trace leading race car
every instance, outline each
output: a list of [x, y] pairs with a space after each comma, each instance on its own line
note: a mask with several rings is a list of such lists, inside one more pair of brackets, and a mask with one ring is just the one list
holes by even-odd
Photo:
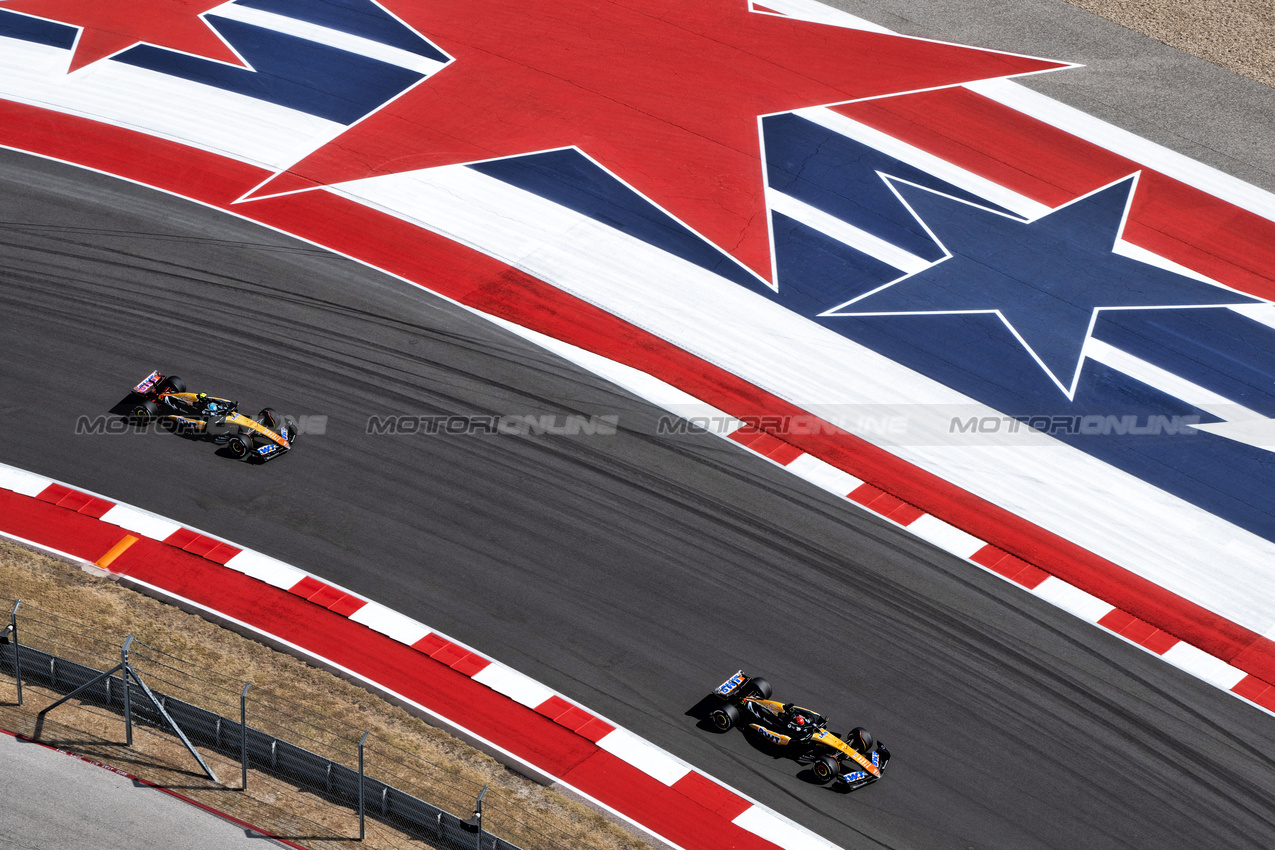
[[718, 731], [725, 732], [744, 722], [744, 728], [775, 747], [782, 749], [799, 763], [810, 765], [814, 777], [823, 784], [852, 791], [879, 780], [890, 758], [890, 752], [864, 728], [856, 727], [844, 735], [828, 732], [826, 718], [816, 712], [792, 704], [771, 700], [771, 686], [764, 678], [746, 675], [741, 670], [728, 679], [712, 693], [722, 703], [708, 714], [708, 719]]
[[165, 376], [155, 371], [132, 389], [136, 399], [131, 409], [131, 419], [141, 427], [156, 419], [178, 433], [204, 437], [225, 446], [233, 457], [264, 462], [284, 454], [292, 448], [297, 434], [297, 426], [290, 416], [279, 417], [272, 408], [264, 408], [254, 420], [238, 412], [238, 402], [187, 391], [184, 382], [178, 376]]

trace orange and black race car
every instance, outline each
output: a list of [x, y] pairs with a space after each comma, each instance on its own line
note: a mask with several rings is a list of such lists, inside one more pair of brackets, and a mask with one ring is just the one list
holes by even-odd
[[810, 765], [814, 778], [826, 785], [854, 790], [879, 780], [890, 758], [890, 752], [864, 728], [858, 726], [845, 735], [828, 732], [826, 718], [816, 712], [792, 704], [771, 700], [771, 686], [764, 678], [746, 675], [740, 670], [712, 692], [722, 703], [708, 714], [708, 719], [718, 731], [725, 732], [738, 725], [770, 745], [783, 749], [799, 763]]
[[183, 380], [176, 376], [165, 376], [155, 371], [131, 390], [136, 397], [131, 410], [132, 421], [143, 426], [156, 420], [175, 432], [204, 437], [225, 446], [233, 457], [263, 462], [272, 459], [290, 450], [295, 442], [297, 427], [291, 417], [277, 415], [273, 409], [265, 408], [253, 419], [238, 412], [238, 402], [187, 391]]

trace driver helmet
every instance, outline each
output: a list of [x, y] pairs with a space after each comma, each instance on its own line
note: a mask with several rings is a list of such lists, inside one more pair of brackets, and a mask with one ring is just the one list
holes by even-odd
[[205, 392], [201, 392], [196, 395], [196, 400], [201, 403], [205, 402], [207, 398], [207, 394]]
[[798, 714], [794, 717], [793, 722], [797, 727], [805, 726], [806, 722], [805, 718]]

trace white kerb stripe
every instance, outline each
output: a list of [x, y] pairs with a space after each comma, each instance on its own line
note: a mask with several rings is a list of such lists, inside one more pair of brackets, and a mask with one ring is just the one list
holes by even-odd
[[306, 577], [307, 573], [278, 560], [251, 550], [243, 550], [228, 560], [225, 566], [278, 588], [288, 590]]
[[617, 728], [598, 741], [598, 746], [625, 762], [658, 780], [667, 786], [671, 786], [690, 772], [689, 766], [630, 732]]
[[837, 846], [764, 807], [753, 805], [734, 819], [734, 824], [786, 850], [825, 850], [836, 850]]
[[839, 469], [820, 459], [808, 454], [803, 454], [787, 465], [786, 469], [794, 474], [827, 491], [843, 497], [855, 490], [862, 484], [862, 480]]
[[982, 540], [930, 514], [924, 514], [906, 527], [917, 536], [959, 557], [969, 559], [987, 544]]
[[493, 662], [471, 677], [476, 681], [528, 707], [534, 709], [556, 694], [553, 690], [517, 671], [497, 662]]
[[1054, 576], [1049, 576], [1031, 592], [1044, 600], [1089, 622], [1095, 623], [1116, 607]]
[[348, 619], [366, 626], [398, 642], [410, 646], [430, 634], [432, 630], [420, 623], [379, 603], [370, 601], [351, 615]]
[[914, 274], [929, 268], [933, 263], [896, 246], [796, 198], [772, 189], [766, 195], [770, 210], [784, 215], [862, 253], [867, 254], [908, 274]]
[[27, 496], [35, 496], [43, 492], [54, 480], [13, 467], [5, 465], [0, 465], [0, 487]]
[[108, 523], [155, 540], [164, 540], [183, 526], [175, 521], [123, 504], [117, 504], [100, 517], [102, 522]]
[[1188, 673], [1225, 690], [1230, 690], [1248, 674], [1199, 649], [1184, 642], [1179, 642], [1161, 655], [1163, 659]]

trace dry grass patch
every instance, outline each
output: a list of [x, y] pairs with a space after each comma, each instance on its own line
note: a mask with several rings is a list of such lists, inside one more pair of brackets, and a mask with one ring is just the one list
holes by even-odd
[[[370, 731], [367, 774], [389, 773], [391, 753], [413, 768], [380, 778], [460, 816], [469, 817], [476, 788], [491, 786], [485, 804], [486, 826], [530, 850], [536, 849], [534, 834], [515, 825], [520, 820], [563, 846], [616, 850], [648, 850], [651, 844], [574, 799], [513, 772], [485, 753], [354, 684], [194, 615], [20, 546], [0, 540], [0, 598], [21, 599], [31, 618], [19, 617], [22, 642], [104, 670], [119, 663], [119, 648], [128, 634], [143, 644], [132, 656], [141, 674], [154, 689], [237, 719], [242, 683], [251, 681], [249, 725], [261, 729], [275, 720], [305, 735], [294, 743], [350, 766], [362, 731]], [[357, 835], [357, 821], [348, 808], [330, 805], [279, 780], [252, 771], [246, 796], [238, 791], [239, 763], [202, 751], [223, 784], [210, 783], [173, 735], [139, 727], [133, 749], [123, 747], [123, 722], [118, 712], [71, 702], [46, 716], [42, 739], [86, 742], [68, 747], [161, 785], [181, 785], [183, 794], [210, 796], [208, 804], [269, 829], [292, 823], [291, 834], [305, 834], [314, 847], [326, 845], [325, 837]], [[13, 730], [32, 735], [36, 713], [60, 695], [35, 687], [27, 689], [26, 705], [18, 710], [6, 683], [0, 689], [0, 720]], [[406, 838], [369, 819], [368, 847], [399, 847]]]

